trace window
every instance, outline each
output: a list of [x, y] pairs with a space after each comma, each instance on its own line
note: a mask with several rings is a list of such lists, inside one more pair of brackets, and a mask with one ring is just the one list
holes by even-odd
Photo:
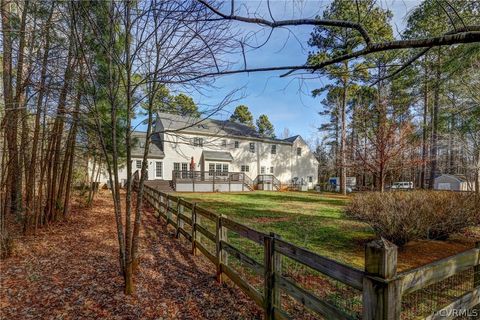
[[271, 154], [276, 154], [277, 148], [277, 146], [276, 145], [272, 145], [271, 148]]
[[311, 182], [309, 183], [313, 182], [313, 176], [308, 176], [308, 182]]
[[242, 165], [241, 168], [241, 172], [249, 172], [249, 166], [247, 165]]
[[234, 141], [234, 146], [235, 148], [239, 148], [239, 141]]
[[163, 163], [160, 161], [156, 161], [155, 164], [155, 174], [157, 178], [162, 178], [163, 176]]
[[181, 164], [182, 170], [182, 178], [186, 179], [187, 177], [188, 179], [188, 163], [183, 163]]
[[250, 152], [254, 153], [255, 151], [255, 144], [254, 142], [250, 142], [249, 147]]
[[261, 166], [261, 174], [265, 174], [266, 172], [266, 167], [265, 166]]
[[227, 145], [227, 139], [226, 141], [225, 139], [221, 141], [221, 143], [222, 147], [226, 147]]
[[298, 156], [300, 156], [302, 152], [302, 148], [298, 147], [296, 150], [297, 157]]
[[209, 163], [209, 175], [213, 175], [215, 172], [217, 176], [223, 176], [227, 175], [229, 166], [228, 164], [216, 163]]
[[270, 167], [270, 174], [273, 174], [274, 172], [274, 167]]
[[140, 160], [136, 160], [136, 167], [137, 169], [141, 169], [142, 167], [142, 161]]
[[203, 146], [203, 138], [196, 138], [198, 137], [194, 138], [194, 146], [204, 147]]
[[174, 171], [180, 171], [180, 163], [174, 163]]

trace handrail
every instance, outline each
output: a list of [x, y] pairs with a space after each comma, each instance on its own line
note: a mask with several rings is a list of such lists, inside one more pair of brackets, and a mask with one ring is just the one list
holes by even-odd
[[244, 184], [253, 191], [254, 186], [254, 182], [246, 173], [242, 172], [235, 172], [213, 171], [190, 171], [172, 170], [172, 181], [174, 185], [180, 182], [193, 182], [191, 183], [200, 182], [229, 182], [227, 183], [236, 182], [240, 182]]
[[275, 175], [271, 174], [259, 174], [254, 181], [255, 186], [256, 185], [263, 182], [269, 182], [278, 190], [282, 189], [281, 188], [281, 183]]

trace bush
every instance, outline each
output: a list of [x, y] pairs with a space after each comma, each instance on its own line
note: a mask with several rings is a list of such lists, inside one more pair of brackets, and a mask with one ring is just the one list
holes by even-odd
[[370, 225], [376, 234], [400, 246], [411, 240], [426, 239], [446, 240], [451, 234], [461, 231], [468, 227], [480, 225], [480, 196], [472, 193], [460, 193], [444, 191], [414, 191], [410, 192], [390, 192], [386, 193], [374, 192], [357, 194], [346, 209], [346, 215], [364, 222]]

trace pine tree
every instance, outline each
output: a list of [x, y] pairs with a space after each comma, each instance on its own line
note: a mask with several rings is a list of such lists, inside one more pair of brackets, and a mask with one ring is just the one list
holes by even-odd
[[267, 115], [263, 114], [261, 115], [260, 115], [256, 122], [258, 132], [264, 137], [275, 138], [274, 126], [272, 124], [269, 119]]
[[240, 105], [235, 108], [235, 109], [234, 113], [230, 116], [230, 121], [239, 123], [244, 124], [252, 128], [255, 128], [253, 121], [253, 116], [246, 105]]

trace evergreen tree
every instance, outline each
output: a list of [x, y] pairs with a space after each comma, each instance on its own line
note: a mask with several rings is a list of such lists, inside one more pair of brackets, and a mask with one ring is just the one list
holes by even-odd
[[173, 109], [176, 114], [180, 114], [180, 115], [196, 117], [200, 116], [200, 113], [197, 106], [191, 97], [186, 95], [182, 93], [179, 94], [173, 98]]
[[[357, 81], [366, 79], [368, 75], [368, 65], [363, 61], [353, 61], [346, 60], [320, 69], [320, 73], [327, 76], [342, 92], [339, 107], [338, 117], [340, 121], [340, 139], [339, 158], [340, 180], [340, 190], [344, 195], [346, 192], [346, 171], [347, 107], [349, 100], [349, 90]], [[391, 28], [388, 23], [392, 15], [389, 11], [383, 9], [376, 5], [374, 0], [357, 2], [341, 0], [335, 0], [323, 13], [323, 19], [328, 20], [361, 21], [374, 40], [382, 40], [391, 34]], [[364, 46], [364, 39], [356, 30], [333, 27], [317, 26], [311, 35], [309, 45], [319, 50], [309, 55], [308, 63], [313, 66], [317, 65], [327, 60], [356, 51]]]
[[273, 125], [270, 121], [267, 115], [263, 114], [261, 115], [260, 115], [256, 122], [258, 132], [264, 137], [275, 138], [274, 126]]
[[155, 96], [154, 109], [159, 112], [167, 113], [185, 116], [198, 117], [200, 116], [200, 111], [199, 113], [198, 107], [194, 101], [193, 98], [183, 93], [176, 95], [171, 95], [170, 90], [163, 84]]
[[240, 105], [235, 108], [235, 109], [234, 113], [230, 116], [230, 121], [239, 123], [244, 124], [252, 128], [255, 128], [253, 121], [253, 116], [246, 105]]

